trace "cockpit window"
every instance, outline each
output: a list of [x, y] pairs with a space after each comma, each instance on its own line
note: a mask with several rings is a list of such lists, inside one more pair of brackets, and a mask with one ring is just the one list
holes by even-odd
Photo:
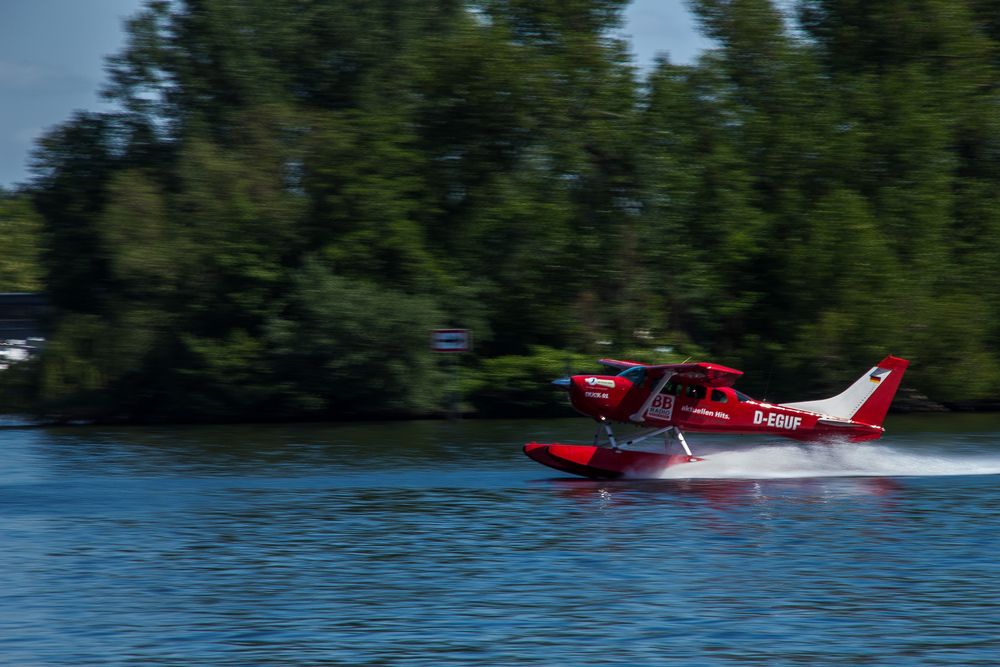
[[635, 385], [640, 385], [644, 381], [646, 374], [646, 368], [639, 366], [634, 366], [619, 373], [619, 377], [623, 377], [628, 379]]
[[726, 394], [722, 391], [717, 389], [713, 389], [711, 393], [711, 401], [716, 402], [724, 403], [728, 401]]
[[661, 390], [661, 394], [673, 395], [675, 396], [680, 394], [681, 390], [681, 385], [673, 381], [668, 381]]
[[688, 397], [695, 398], [699, 400], [704, 399], [706, 394], [706, 390], [704, 386], [698, 385], [689, 385], [686, 392]]
[[752, 400], [750, 397], [737, 390], [733, 390], [739, 402], [744, 402]]

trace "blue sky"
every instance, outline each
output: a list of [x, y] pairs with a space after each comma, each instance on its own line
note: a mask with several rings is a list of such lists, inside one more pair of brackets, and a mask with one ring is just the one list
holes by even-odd
[[[35, 140], [49, 127], [66, 120], [75, 109], [105, 110], [109, 107], [100, 100], [98, 92], [104, 80], [104, 58], [118, 52], [124, 44], [123, 19], [138, 11], [144, 0], [0, 0], [0, 186], [9, 187], [28, 178], [28, 157]], [[631, 36], [638, 65], [648, 65], [657, 52], [668, 52], [673, 62], [692, 62], [709, 43], [696, 32], [694, 21], [683, 0], [635, 0], [626, 13], [625, 34]]]

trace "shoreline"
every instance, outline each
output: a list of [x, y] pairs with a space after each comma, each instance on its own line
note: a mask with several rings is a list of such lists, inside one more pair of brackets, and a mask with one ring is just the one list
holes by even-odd
[[[150, 420], [121, 418], [115, 419], [92, 419], [40, 420], [25, 416], [0, 414], [0, 430], [10, 430], [40, 428], [121, 427], [181, 427], [238, 425], [347, 424], [382, 423], [417, 421], [465, 421], [521, 419], [557, 420], [581, 417], [577, 413], [568, 410], [563, 414], [524, 414], [497, 412], [482, 414], [472, 412], [457, 414], [438, 413], [426, 415], [371, 415], [339, 418], [328, 416], [312, 418], [243, 419], [239, 418], [208, 420]], [[889, 415], [951, 415], [1000, 413], [1000, 399], [986, 399], [974, 401], [940, 403], [919, 396], [905, 398], [893, 404], [889, 411]]]

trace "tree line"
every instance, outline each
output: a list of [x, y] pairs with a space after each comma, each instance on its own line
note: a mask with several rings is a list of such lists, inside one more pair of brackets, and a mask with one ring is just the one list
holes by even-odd
[[[128, 46], [109, 60], [106, 94], [116, 111], [76, 114], [39, 140], [28, 185], [0, 198], [0, 289], [44, 289], [56, 315], [41, 359], [6, 383], [29, 410], [61, 416], [168, 420], [416, 415], [441, 411], [456, 383], [479, 411], [529, 412], [556, 404], [543, 380], [612, 353], [647, 360], [710, 359], [748, 371], [743, 388], [783, 399], [835, 391], [889, 351], [913, 361], [906, 384], [941, 402], [995, 398], [1000, 385], [1000, 24], [1000, 1], [983, 0], [859, 3], [852, 0], [694, 0], [689, 4], [714, 47], [689, 66], [662, 56], [648, 69], [637, 68], [620, 33], [626, 0], [322, 0], [152, 0], [128, 22]], [[428, 350], [429, 331], [441, 327], [470, 327], [477, 345], [458, 370]]]

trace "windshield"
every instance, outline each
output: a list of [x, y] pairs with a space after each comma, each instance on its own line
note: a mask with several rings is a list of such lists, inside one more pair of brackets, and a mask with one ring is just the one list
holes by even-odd
[[627, 369], [618, 374], [619, 377], [623, 377], [629, 379], [634, 385], [639, 385], [644, 381], [646, 374], [646, 369], [641, 366], [636, 366]]

